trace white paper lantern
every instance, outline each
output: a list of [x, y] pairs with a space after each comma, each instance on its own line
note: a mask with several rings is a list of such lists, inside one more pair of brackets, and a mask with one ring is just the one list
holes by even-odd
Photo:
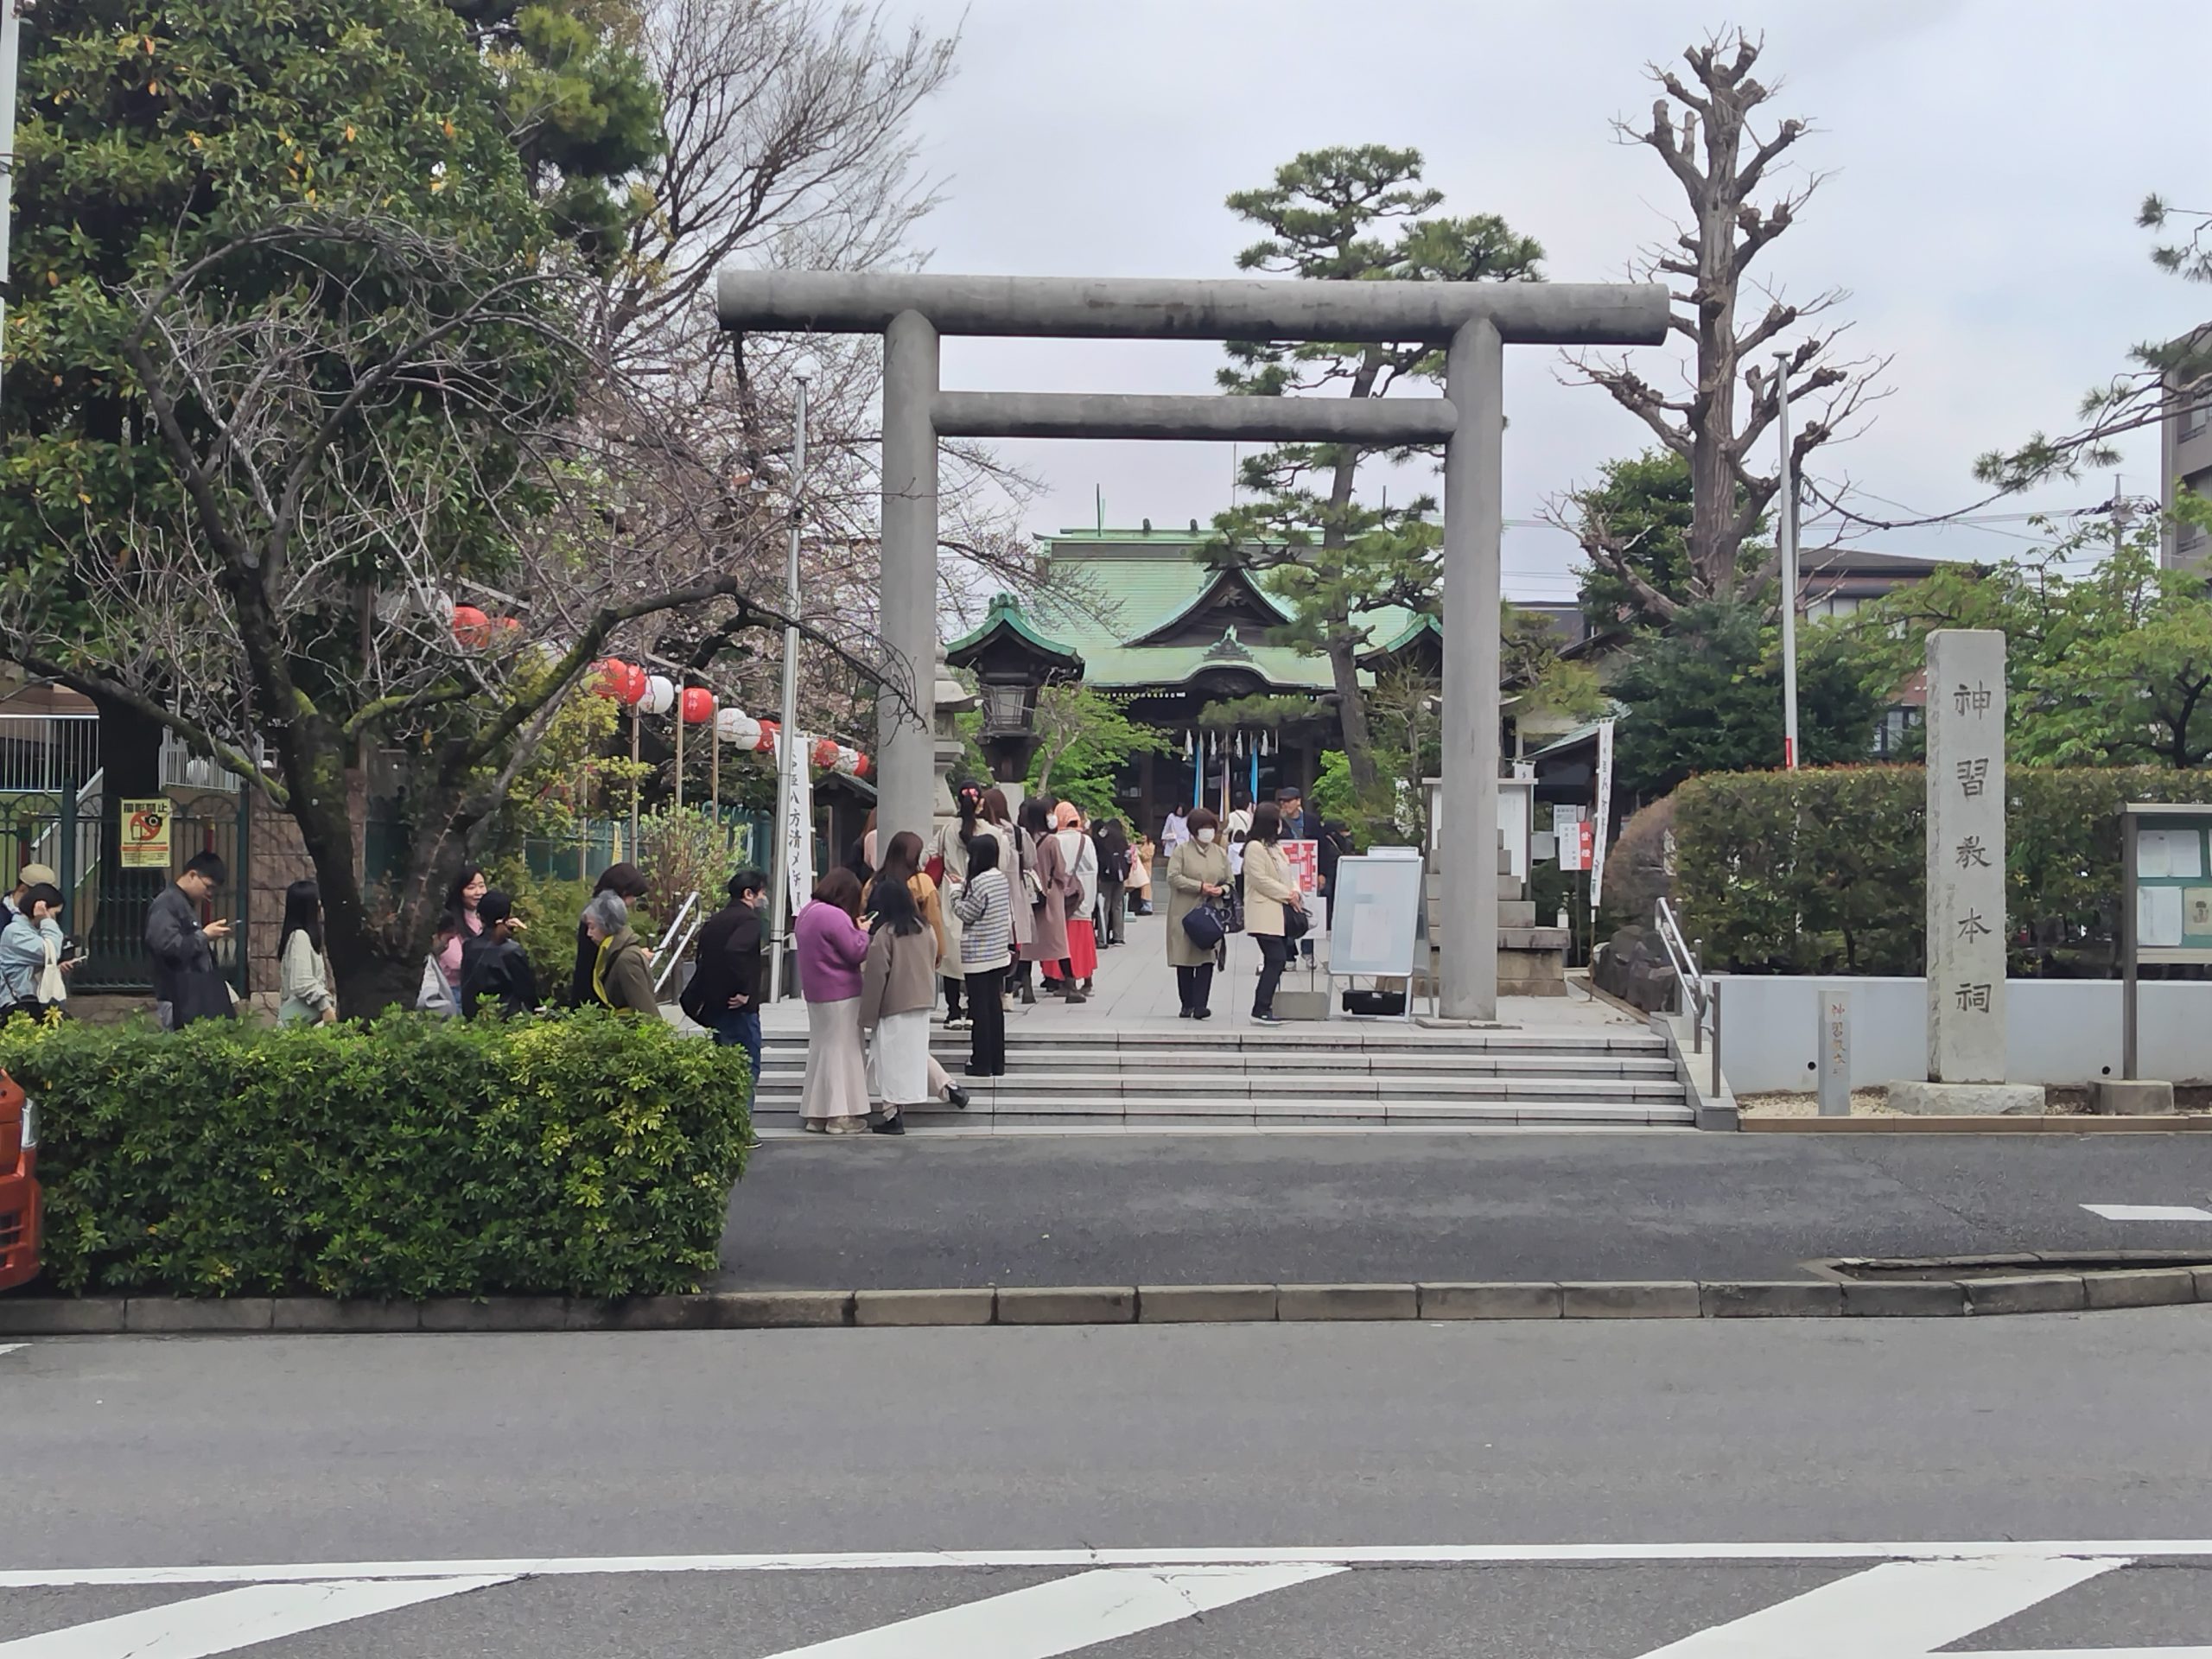
[[665, 676], [653, 675], [648, 677], [645, 693], [639, 706], [643, 714], [656, 715], [664, 714], [673, 708], [676, 698], [676, 688], [673, 681]]
[[845, 746], [839, 746], [834, 768], [836, 772], [849, 776], [854, 775], [857, 772], [860, 757], [857, 750]]
[[757, 744], [760, 733], [760, 721], [733, 707], [725, 707], [718, 711], [715, 717], [715, 730], [721, 741], [749, 750]]

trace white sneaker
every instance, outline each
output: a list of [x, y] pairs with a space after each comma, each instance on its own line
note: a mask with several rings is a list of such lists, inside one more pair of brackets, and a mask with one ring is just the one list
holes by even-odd
[[972, 1029], [972, 1021], [966, 1018], [950, 1018], [945, 1022], [945, 1029], [949, 1031], [967, 1031]]

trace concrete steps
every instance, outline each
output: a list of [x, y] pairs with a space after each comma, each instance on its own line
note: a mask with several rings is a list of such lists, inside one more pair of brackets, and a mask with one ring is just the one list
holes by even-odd
[[[972, 1096], [969, 1110], [913, 1111], [916, 1127], [939, 1122], [976, 1128], [1169, 1127], [1478, 1127], [1484, 1125], [1689, 1125], [1694, 1115], [1661, 1040], [1647, 1033], [1387, 1031], [1366, 1024], [1283, 1030], [1098, 1031], [1009, 1034], [1007, 1077], [982, 1081], [961, 1077], [969, 1049], [965, 1033], [932, 1032], [932, 1052]], [[803, 1038], [770, 1035], [754, 1115], [762, 1129], [796, 1128], [805, 1055]]]

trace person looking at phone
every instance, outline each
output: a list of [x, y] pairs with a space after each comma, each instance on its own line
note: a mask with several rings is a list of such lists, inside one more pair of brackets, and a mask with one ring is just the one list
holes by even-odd
[[157, 1019], [163, 1029], [175, 1030], [199, 1019], [233, 1017], [233, 1003], [230, 987], [215, 966], [212, 943], [230, 938], [231, 925], [226, 918], [201, 925], [198, 913], [226, 883], [228, 873], [221, 858], [205, 851], [190, 859], [175, 881], [156, 897], [149, 909], [143, 940], [151, 959]]
[[65, 940], [60, 920], [64, 906], [62, 893], [50, 883], [31, 885], [13, 908], [11, 918], [0, 934], [0, 1018], [20, 1010], [37, 1015], [67, 1001], [64, 976], [75, 962], [64, 955]]

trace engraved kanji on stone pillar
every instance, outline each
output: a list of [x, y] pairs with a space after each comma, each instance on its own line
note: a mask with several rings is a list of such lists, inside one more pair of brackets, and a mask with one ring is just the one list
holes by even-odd
[[1999, 1083], [2005, 1077], [2005, 637], [1995, 630], [1938, 630], [1926, 638], [1927, 856], [1929, 1079], [1943, 1083]]

